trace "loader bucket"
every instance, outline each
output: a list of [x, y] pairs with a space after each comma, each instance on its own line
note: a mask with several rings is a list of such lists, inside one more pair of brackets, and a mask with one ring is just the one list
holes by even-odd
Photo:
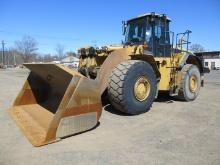
[[89, 130], [96, 126], [101, 115], [102, 108], [101, 101], [101, 97], [96, 82], [87, 78], [80, 74], [78, 72], [60, 65], [54, 64], [24, 64], [31, 71], [23, 87], [17, 97], [13, 105], [9, 110], [12, 117], [30, 142], [35, 146], [40, 146], [55, 142], [62, 138]]

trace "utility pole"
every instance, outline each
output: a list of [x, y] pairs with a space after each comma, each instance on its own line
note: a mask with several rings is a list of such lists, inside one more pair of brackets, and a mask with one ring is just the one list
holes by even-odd
[[16, 59], [14, 50], [11, 52], [13, 52], [14, 62], [14, 66], [18, 65], [16, 63]]
[[8, 52], [6, 58], [7, 56], [7, 65], [9, 65], [10, 61], [9, 62], [10, 58], [10, 54]]
[[4, 65], [4, 48], [5, 44], [4, 40], [2, 40], [2, 65]]

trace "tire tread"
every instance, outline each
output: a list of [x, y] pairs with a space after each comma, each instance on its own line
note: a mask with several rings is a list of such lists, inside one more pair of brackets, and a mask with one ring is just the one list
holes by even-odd
[[[138, 60], [129, 60], [123, 62], [114, 68], [110, 76], [109, 80], [109, 84], [108, 89], [109, 99], [111, 103], [116, 109], [126, 113], [134, 113], [129, 109], [131, 108], [126, 105], [126, 97], [123, 97], [123, 85], [126, 80], [127, 76], [132, 67], [135, 67], [136, 65], [140, 65], [140, 63], [146, 63], [146, 62]], [[152, 72], [151, 70], [154, 79], [156, 80], [156, 74], [155, 76], [154, 71], [152, 68]], [[151, 108], [153, 101], [153, 100], [152, 99], [150, 106]]]

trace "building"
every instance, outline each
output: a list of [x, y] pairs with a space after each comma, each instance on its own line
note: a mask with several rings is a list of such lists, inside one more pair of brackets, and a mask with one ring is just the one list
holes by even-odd
[[79, 64], [79, 59], [76, 57], [72, 56], [68, 56], [68, 57], [63, 58], [61, 61], [62, 64], [69, 67], [73, 68], [77, 68]]
[[201, 58], [203, 62], [204, 67], [208, 67], [210, 70], [214, 70], [216, 69], [220, 70], [220, 51], [213, 51], [209, 52], [203, 52], [195, 53], [196, 55], [197, 56]]

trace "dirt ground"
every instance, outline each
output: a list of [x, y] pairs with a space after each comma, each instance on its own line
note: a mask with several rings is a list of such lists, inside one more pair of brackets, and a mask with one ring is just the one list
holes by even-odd
[[33, 147], [23, 135], [10, 117], [6, 110], [12, 105], [12, 103], [26, 78], [27, 72], [21, 69], [12, 69], [8, 70], [0, 70], [0, 161], [0, 165], [22, 165], [26, 164], [31, 165], [59, 165], [63, 164], [68, 165], [75, 165], [94, 164], [101, 165], [105, 164], [120, 165], [124, 164], [147, 165], [220, 165], [220, 71], [212, 71], [205, 79], [205, 87], [201, 89], [200, 95], [196, 101], [192, 102], [183, 102], [175, 101], [170, 103], [168, 99], [160, 99], [155, 101], [150, 111], [144, 114], [136, 116], [126, 116], [119, 114], [108, 105], [103, 108], [103, 114], [100, 121], [100, 125], [94, 130], [75, 136], [64, 139], [57, 143], [38, 148]]

